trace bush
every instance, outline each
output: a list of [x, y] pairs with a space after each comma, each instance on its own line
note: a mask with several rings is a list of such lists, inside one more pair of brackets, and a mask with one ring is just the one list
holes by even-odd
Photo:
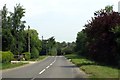
[[26, 56], [24, 56], [25, 58], [25, 60], [29, 60], [30, 58], [30, 53], [29, 52], [25, 52], [22, 54]]
[[33, 47], [31, 51], [31, 58], [38, 58], [39, 56], [39, 50], [38, 52], [37, 48]]
[[5, 63], [9, 63], [13, 58], [14, 60], [14, 56], [13, 53], [9, 51], [4, 51], [6, 52], [1, 51], [0, 54], [2, 57], [1, 58], [3, 59], [0, 59], [0, 62]]

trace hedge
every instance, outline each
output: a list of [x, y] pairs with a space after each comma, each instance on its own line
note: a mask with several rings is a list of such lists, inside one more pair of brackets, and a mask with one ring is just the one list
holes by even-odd
[[0, 51], [0, 55], [3, 57], [0, 57], [0, 62], [5, 63], [9, 63], [10, 61], [14, 59], [14, 56], [12, 52], [8, 51]]

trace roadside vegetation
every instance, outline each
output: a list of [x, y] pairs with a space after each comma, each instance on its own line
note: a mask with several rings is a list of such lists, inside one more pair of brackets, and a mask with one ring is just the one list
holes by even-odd
[[78, 54], [95, 61], [101, 63], [103, 63], [114, 66], [113, 65], [118, 67], [118, 65], [120, 61], [120, 16], [118, 12], [113, 11], [113, 6], [106, 6], [105, 8], [95, 12], [94, 15], [95, 16], [91, 18], [93, 19], [89, 21], [84, 27], [86, 28], [79, 32], [78, 31], [76, 42], [75, 52], [79, 53]]
[[39, 57], [35, 59], [31, 59], [28, 61], [40, 61], [48, 57], [47, 55], [42, 55], [44, 56], [39, 56]]
[[88, 77], [91, 78], [118, 78], [119, 73], [118, 72], [119, 69], [114, 67], [109, 66], [104, 64], [104, 65], [98, 63], [94, 61], [92, 61], [88, 59], [87, 59], [84, 57], [80, 56], [76, 54], [69, 54], [64, 56], [67, 58], [72, 60], [71, 61], [71, 62], [78, 66], [81, 70], [88, 74]]
[[40, 61], [48, 57], [49, 56], [39, 56], [39, 57], [35, 59], [36, 58], [32, 59], [31, 59], [27, 62], [22, 62], [22, 61], [18, 63], [9, 63], [11, 62], [7, 63], [0, 63], [0, 70], [3, 69], [1, 70], [9, 69], [21, 66], [28, 64], [29, 64], [29, 61]]
[[[107, 6], [103, 9], [96, 11], [95, 10], [94, 16], [85, 25], [83, 30], [77, 33], [76, 41], [74, 42], [64, 42], [66, 41], [60, 42], [56, 42], [54, 36], [51, 37], [47, 39], [43, 39], [43, 35], [41, 40], [39, 39], [37, 30], [33, 29], [30, 29], [30, 26], [25, 26], [26, 21], [22, 19], [25, 15], [25, 9], [19, 4], [14, 7], [14, 11], [12, 12], [8, 11], [8, 10], [5, 4], [3, 7], [2, 12], [2, 51], [0, 51], [0, 55], [3, 55], [0, 59], [1, 64], [3, 64], [3, 69], [21, 65], [23, 65], [23, 63], [15, 64], [11, 64], [9, 63], [13, 60], [20, 61], [36, 61], [41, 60], [47, 57], [48, 56], [65, 55], [69, 59], [81, 69], [90, 75], [90, 78], [117, 78], [118, 76], [118, 71], [120, 67], [120, 13], [116, 12], [113, 10], [113, 6]], [[75, 54], [70, 54], [73, 53]]]
[[[46, 57], [48, 57], [45, 55], [54, 55], [58, 52], [54, 52], [56, 51], [56, 44], [55, 39], [56, 38], [52, 37], [46, 40], [46, 44], [44, 44], [44, 42], [45, 40], [41, 40], [39, 39], [37, 30], [29, 28], [31, 27], [29, 26], [25, 26], [26, 21], [22, 19], [25, 15], [25, 8], [19, 4], [16, 4], [16, 5], [13, 12], [10, 12], [6, 6], [7, 5], [4, 5], [2, 11], [1, 9], [2, 23], [2, 38], [0, 36], [0, 39], [2, 39], [2, 47], [2, 51], [0, 51], [0, 56], [1, 54], [0, 61], [1, 65], [2, 63], [3, 69], [4, 69], [22, 65], [25, 63], [21, 63], [11, 64], [11, 61], [36, 61], [41, 60]], [[45, 47], [46, 52], [43, 52], [44, 48], [45, 45]]]
[[13, 68], [25, 65], [25, 64], [29, 64], [28, 63], [24, 63], [20, 62], [20, 63], [13, 64], [9, 63], [0, 63], [1, 67], [0, 65], [0, 70], [10, 69]]
[[120, 15], [119, 13], [114, 11], [113, 8], [113, 6], [106, 6], [105, 8], [95, 12], [94, 15], [91, 20], [88, 21], [88, 24], [85, 24], [85, 29], [84, 29], [77, 34], [76, 43], [74, 49], [75, 50], [74, 52], [75, 54], [68, 55], [65, 57], [72, 59], [70, 60], [88, 74], [90, 75], [90, 78], [119, 78], [120, 58]]

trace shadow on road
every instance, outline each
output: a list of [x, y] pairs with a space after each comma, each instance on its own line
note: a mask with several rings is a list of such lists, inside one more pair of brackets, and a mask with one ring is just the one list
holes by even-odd
[[77, 68], [77, 66], [72, 65], [70, 66], [61, 66], [59, 67], [70, 68]]

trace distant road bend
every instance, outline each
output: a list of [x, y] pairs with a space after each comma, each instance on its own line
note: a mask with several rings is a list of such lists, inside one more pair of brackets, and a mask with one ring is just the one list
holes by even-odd
[[2, 72], [2, 77], [5, 78], [30, 78], [30, 80], [34, 80], [36, 78], [86, 78], [86, 74], [84, 72], [80, 71], [78, 67], [77, 67], [66, 59], [64, 56], [49, 56], [48, 58], [40, 62], [35, 63], [24, 67], [14, 69], [5, 71]]

